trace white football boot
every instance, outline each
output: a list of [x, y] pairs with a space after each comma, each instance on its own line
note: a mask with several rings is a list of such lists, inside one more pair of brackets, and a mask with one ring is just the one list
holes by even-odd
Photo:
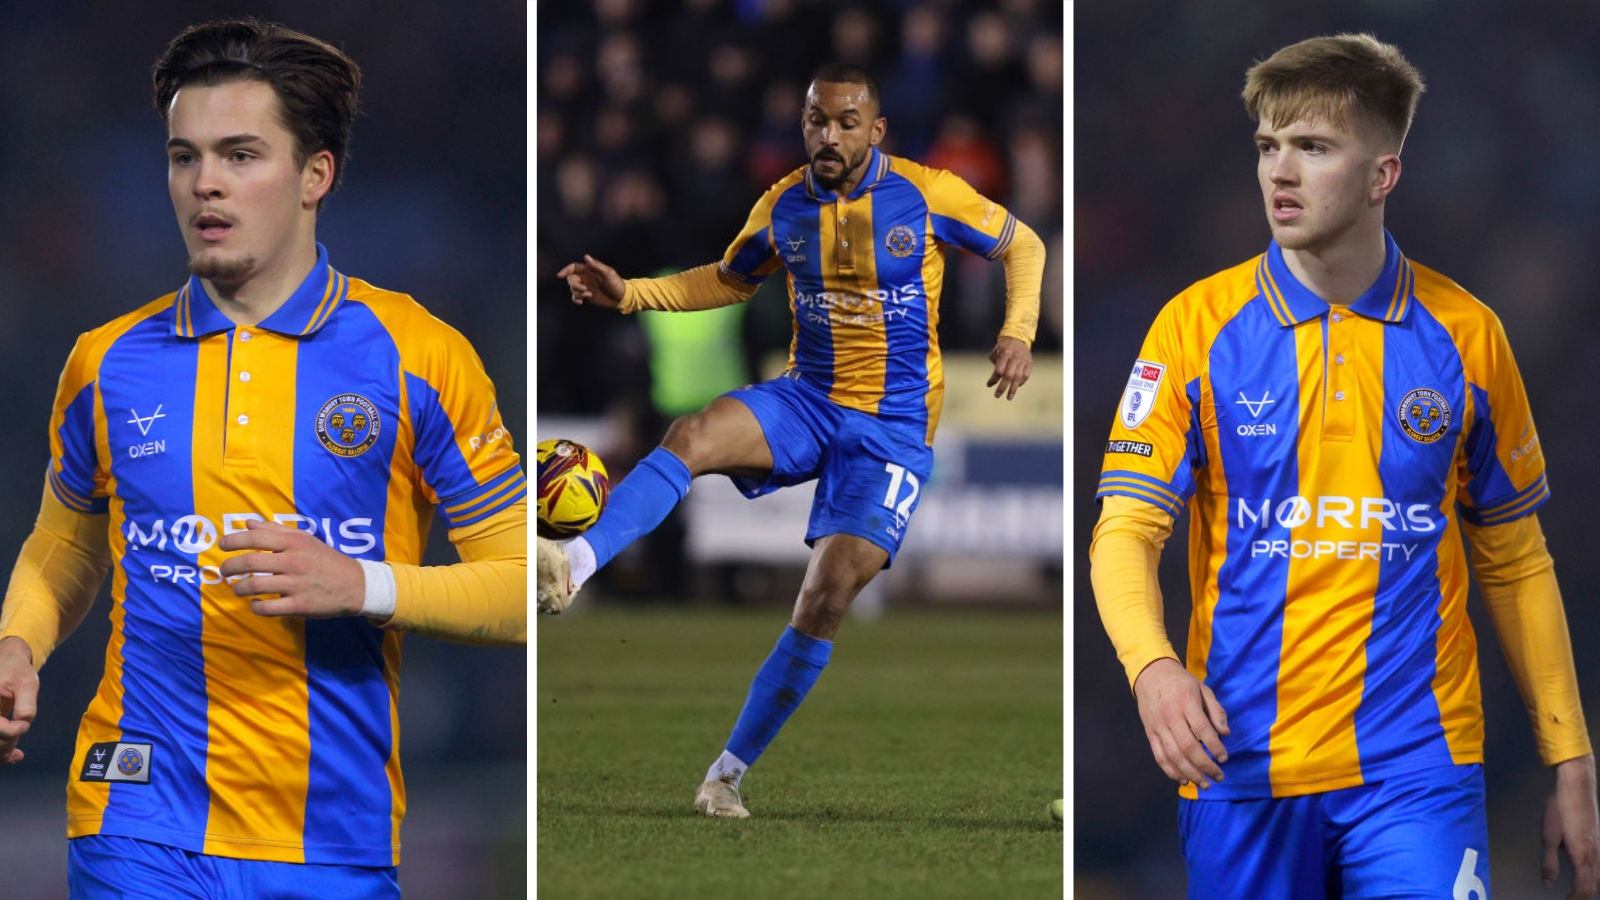
[[553, 615], [564, 612], [571, 603], [576, 590], [570, 579], [570, 566], [565, 548], [559, 542], [540, 536], [536, 536], [537, 550], [537, 609], [539, 613]]
[[698, 814], [709, 817], [738, 818], [747, 818], [751, 815], [742, 802], [732, 774], [727, 774], [717, 779], [704, 782], [697, 791], [695, 801], [695, 809]]

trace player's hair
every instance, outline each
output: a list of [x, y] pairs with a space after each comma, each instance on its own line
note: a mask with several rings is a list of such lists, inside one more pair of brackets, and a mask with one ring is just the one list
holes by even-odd
[[878, 82], [868, 70], [857, 64], [835, 62], [826, 64], [817, 69], [811, 79], [813, 83], [818, 82], [861, 85], [866, 87], [870, 103], [881, 112], [881, 94]]
[[294, 137], [293, 159], [301, 170], [312, 155], [327, 149], [335, 161], [330, 196], [343, 181], [360, 83], [360, 69], [345, 53], [325, 42], [286, 27], [252, 18], [214, 21], [189, 27], [171, 41], [153, 69], [154, 105], [165, 123], [178, 90], [193, 84], [212, 86], [238, 81], [259, 81], [269, 84], [280, 101], [281, 122]]
[[1364, 117], [1381, 128], [1397, 153], [1410, 127], [1417, 103], [1425, 88], [1421, 74], [1396, 47], [1368, 34], [1347, 33], [1313, 38], [1282, 48], [1248, 70], [1242, 94], [1248, 114], [1277, 128], [1311, 116], [1340, 127], [1351, 128], [1353, 116]]

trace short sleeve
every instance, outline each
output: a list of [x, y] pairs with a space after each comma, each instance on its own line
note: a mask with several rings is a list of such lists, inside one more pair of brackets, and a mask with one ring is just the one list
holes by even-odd
[[99, 354], [92, 353], [90, 341], [86, 335], [79, 338], [60, 377], [49, 426], [50, 462], [47, 474], [47, 482], [52, 493], [65, 506], [80, 513], [99, 514], [108, 512], [109, 506], [106, 489], [108, 474], [97, 453], [97, 383]]
[[1493, 525], [1513, 521], [1531, 513], [1550, 497], [1541, 445], [1534, 423], [1525, 388], [1501, 323], [1493, 317], [1483, 348], [1467, 348], [1466, 371], [1475, 416], [1464, 443], [1462, 463], [1458, 470], [1461, 481], [1458, 502], [1461, 518], [1474, 525]]
[[1096, 497], [1118, 495], [1143, 500], [1177, 517], [1195, 490], [1194, 472], [1205, 464], [1196, 411], [1199, 405], [1198, 366], [1185, 358], [1186, 350], [1174, 302], [1166, 307], [1151, 328], [1131, 368], [1105, 451], [1102, 473]]
[[977, 255], [993, 260], [1004, 254], [1016, 233], [1017, 219], [1003, 207], [982, 195], [956, 174], [942, 170], [929, 170], [931, 174], [924, 189], [933, 235], [940, 242], [957, 246]]
[[428, 352], [420, 371], [406, 370], [407, 403], [415, 431], [414, 459], [426, 490], [450, 529], [476, 523], [526, 497], [526, 479], [510, 434], [504, 426], [493, 385], [469, 342], [455, 330], [441, 324], [445, 336]]
[[752, 209], [743, 228], [727, 249], [718, 267], [720, 273], [744, 284], [758, 285], [779, 268], [781, 263], [772, 239], [772, 212], [783, 189], [775, 186], [760, 198]]

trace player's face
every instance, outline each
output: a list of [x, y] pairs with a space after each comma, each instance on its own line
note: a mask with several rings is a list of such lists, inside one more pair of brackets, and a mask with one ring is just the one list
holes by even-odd
[[280, 120], [280, 102], [269, 84], [253, 81], [237, 81], [214, 86], [186, 86], [176, 93], [168, 118], [169, 192], [188, 253], [191, 271], [223, 288], [235, 288], [265, 272], [274, 272], [313, 242], [316, 204], [327, 191], [332, 156], [325, 151], [313, 156], [302, 169], [294, 163], [294, 138]]
[[806, 149], [814, 179], [828, 190], [853, 189], [863, 177], [871, 148], [882, 140], [886, 130], [886, 121], [877, 116], [877, 105], [872, 102], [866, 86], [818, 81], [810, 85], [803, 110], [802, 127]]
[[1255, 136], [1258, 152], [1258, 176], [1273, 237], [1285, 250], [1323, 251], [1335, 245], [1363, 222], [1375, 222], [1381, 228], [1383, 201], [1394, 184], [1384, 161], [1393, 161], [1393, 178], [1398, 175], [1398, 157], [1385, 151], [1373, 128], [1350, 129], [1314, 119], [1303, 119], [1279, 128], [1261, 120]]

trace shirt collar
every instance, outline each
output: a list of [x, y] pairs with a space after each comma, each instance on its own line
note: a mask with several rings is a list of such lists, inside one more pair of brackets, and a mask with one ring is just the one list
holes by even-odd
[[[325, 246], [317, 243], [317, 262], [299, 286], [281, 306], [257, 326], [283, 335], [303, 336], [315, 333], [326, 323], [348, 295], [349, 279], [330, 267]], [[235, 324], [221, 312], [207, 293], [200, 278], [192, 275], [176, 296], [173, 332], [178, 337], [197, 338], [232, 328]]]
[[[1256, 274], [1258, 288], [1281, 326], [1292, 326], [1326, 314], [1330, 308], [1329, 304], [1299, 282], [1288, 268], [1280, 246], [1274, 240], [1258, 263]], [[1410, 263], [1400, 251], [1392, 236], [1384, 230], [1386, 255], [1383, 269], [1374, 284], [1348, 307], [1351, 311], [1360, 315], [1390, 323], [1402, 322], [1415, 301], [1415, 277]]]
[[[872, 146], [866, 168], [866, 175], [854, 191], [849, 195], [850, 199], [857, 198], [875, 187], [888, 173], [890, 166], [890, 157]], [[836, 193], [821, 186], [814, 181], [811, 165], [806, 165], [805, 170], [805, 183], [807, 195], [813, 199], [826, 202], [831, 202], [839, 198]]]

